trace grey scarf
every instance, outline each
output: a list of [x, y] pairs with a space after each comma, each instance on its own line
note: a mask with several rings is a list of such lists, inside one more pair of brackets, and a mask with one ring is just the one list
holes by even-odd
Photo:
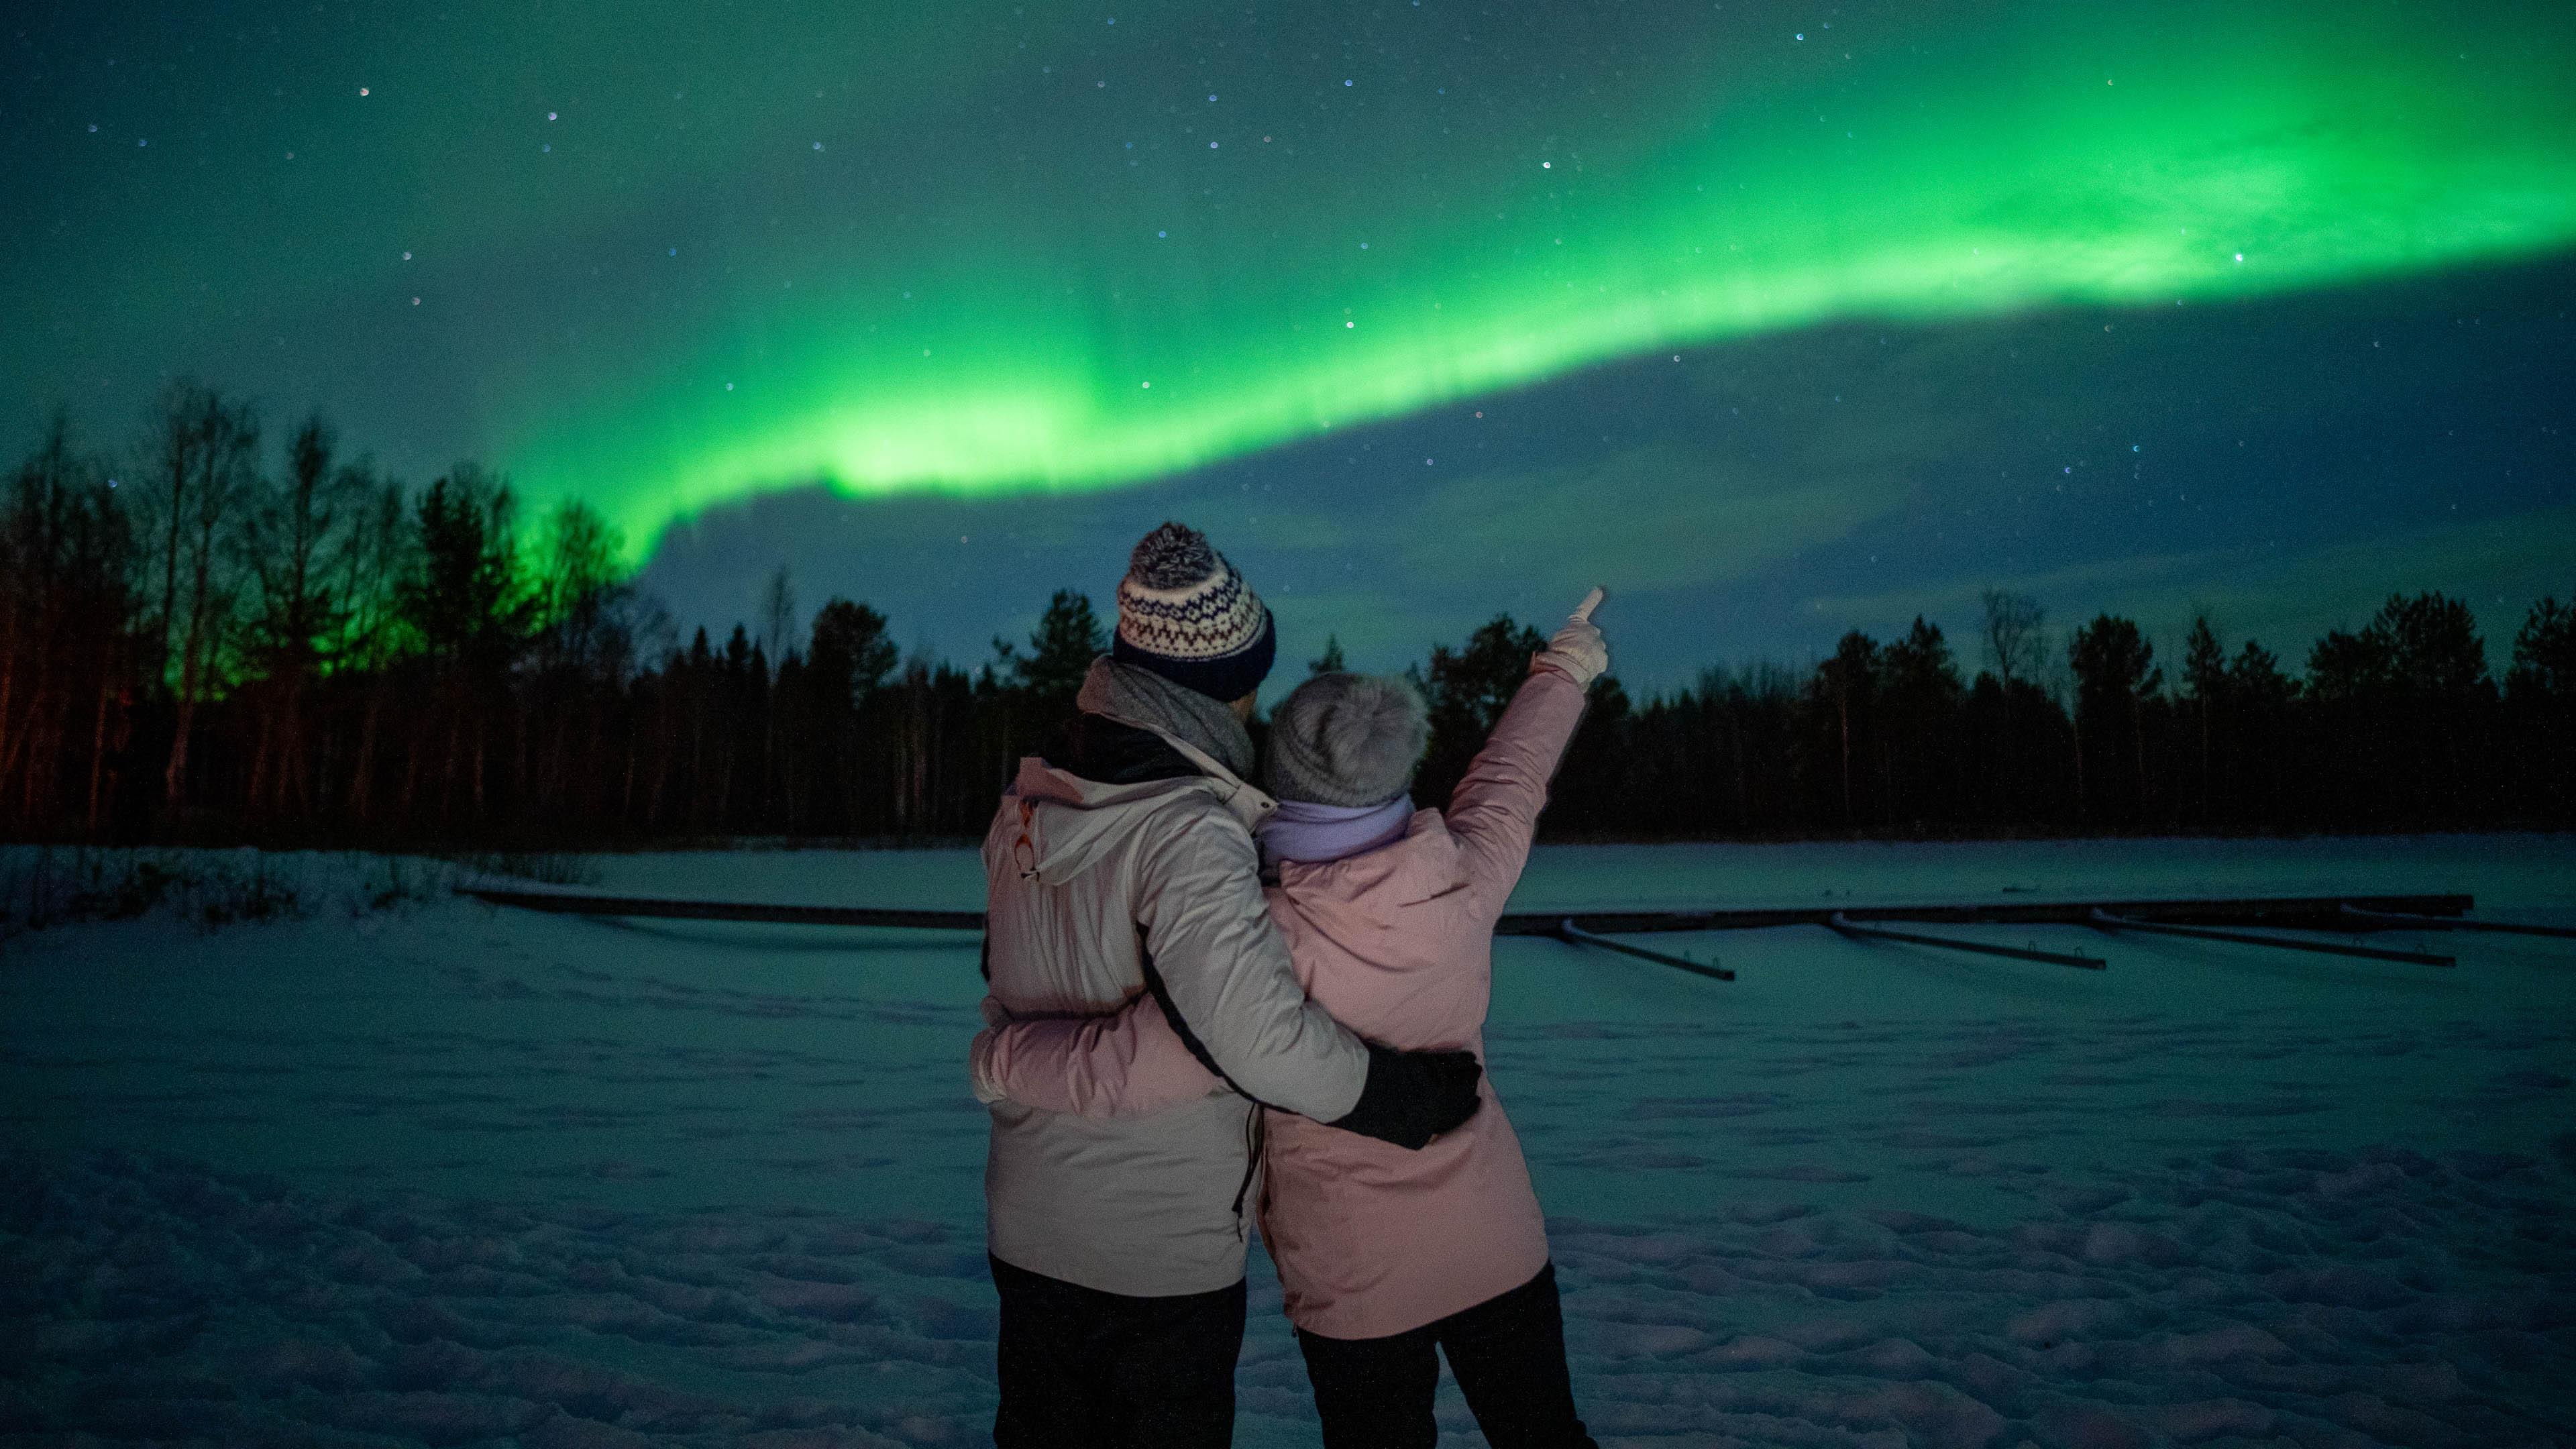
[[1255, 754], [1247, 729], [1227, 705], [1150, 672], [1103, 655], [1093, 662], [1077, 696], [1078, 709], [1160, 729], [1208, 754], [1240, 778], [1251, 775]]

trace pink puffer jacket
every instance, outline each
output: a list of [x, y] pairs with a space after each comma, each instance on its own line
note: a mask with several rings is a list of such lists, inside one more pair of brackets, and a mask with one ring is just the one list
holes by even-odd
[[[1520, 689], [1443, 813], [1419, 810], [1401, 839], [1355, 856], [1317, 864], [1284, 863], [1266, 901], [1311, 997], [1354, 1032], [1399, 1048], [1468, 1048], [1483, 1057], [1481, 1032], [1490, 999], [1491, 930], [1523, 868], [1553, 770], [1583, 713], [1584, 689], [1563, 673], [1542, 665]], [[1330, 1338], [1361, 1339], [1397, 1334], [1465, 1309], [1526, 1282], [1548, 1261], [1542, 1218], [1517, 1141], [1488, 1072], [1478, 1115], [1418, 1152], [1270, 1110], [1260, 1226], [1283, 1283], [1288, 1315], [1299, 1327]], [[977, 1075], [1025, 1104], [1098, 1116], [1143, 1115], [1219, 1089], [1148, 999], [1113, 1017], [1016, 1023], [976, 1040]]]

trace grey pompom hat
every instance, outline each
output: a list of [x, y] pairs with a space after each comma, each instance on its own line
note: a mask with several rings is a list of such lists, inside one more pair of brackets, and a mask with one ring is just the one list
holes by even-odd
[[1348, 807], [1377, 805], [1405, 794], [1430, 737], [1426, 705], [1419, 691], [1405, 678], [1334, 672], [1313, 676], [1293, 690], [1272, 714], [1265, 782], [1269, 791], [1279, 799]]

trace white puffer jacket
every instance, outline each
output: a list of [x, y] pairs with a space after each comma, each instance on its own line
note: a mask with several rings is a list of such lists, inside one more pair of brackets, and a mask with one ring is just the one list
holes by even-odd
[[[1028, 757], [982, 845], [988, 873], [988, 966], [992, 996], [1015, 1017], [1102, 1016], [1147, 991], [1150, 966], [1179, 1017], [1229, 1079], [1260, 1101], [1325, 1122], [1344, 1116], [1359, 1100], [1369, 1069], [1365, 1045], [1307, 999], [1260, 889], [1250, 823], [1269, 802], [1204, 754], [1184, 749], [1201, 774], [1129, 784], [1098, 784]], [[1093, 1119], [994, 1102], [986, 1181], [990, 1252], [1017, 1267], [1106, 1292], [1160, 1297], [1224, 1289], [1242, 1277], [1252, 1193], [1252, 1102], [1226, 1091], [1144, 1119]]]

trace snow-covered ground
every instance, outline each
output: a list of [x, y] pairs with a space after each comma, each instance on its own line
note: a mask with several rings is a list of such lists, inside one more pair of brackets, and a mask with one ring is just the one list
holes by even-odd
[[[1953, 931], [2107, 956], [2104, 973], [1842, 939], [1802, 928], [1657, 939], [1737, 969], [1733, 984], [1541, 939], [1499, 942], [1490, 1067], [1531, 1155], [1567, 1297], [1579, 1400], [1604, 1444], [1987, 1445], [2576, 1445], [2576, 942], [2453, 933], [2370, 938], [2459, 955], [2456, 970], [2069, 929]], [[0, 974], [0, 1444], [152, 1439], [315, 1444], [970, 1444], [987, 1440], [994, 1308], [981, 1253], [982, 1122], [959, 1067], [979, 991], [972, 936], [583, 920], [446, 904], [199, 931], [163, 918], [76, 926], [10, 938]], [[2463, 890], [2482, 916], [2576, 926], [2576, 838], [2358, 840], [1542, 849], [1518, 908]], [[773, 901], [976, 906], [981, 878], [969, 853], [745, 853], [607, 857], [600, 890]], [[1266, 1265], [1256, 1262], [1238, 1444], [1313, 1444], [1305, 1382]], [[1482, 1443], [1449, 1393], [1450, 1438]]]

